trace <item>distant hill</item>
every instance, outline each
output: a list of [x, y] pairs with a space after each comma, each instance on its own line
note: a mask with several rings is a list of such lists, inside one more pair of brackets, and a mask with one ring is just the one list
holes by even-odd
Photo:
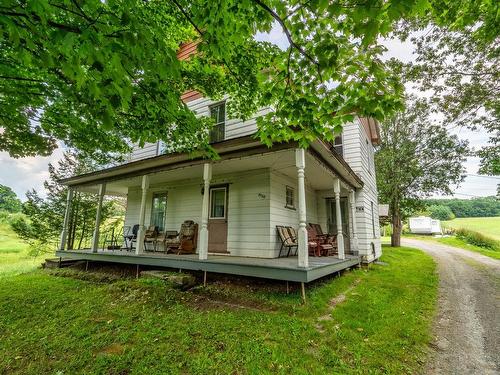
[[428, 199], [424, 201], [427, 207], [435, 205], [439, 205], [449, 207], [453, 213], [457, 218], [474, 217], [491, 217], [500, 216], [500, 200], [493, 196], [485, 197], [469, 199]]

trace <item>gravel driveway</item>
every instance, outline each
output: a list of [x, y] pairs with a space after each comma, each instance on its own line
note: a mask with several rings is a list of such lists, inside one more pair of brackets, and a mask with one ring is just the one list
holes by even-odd
[[500, 374], [500, 261], [472, 252], [424, 240], [403, 239], [403, 245], [421, 249], [429, 254], [437, 261], [440, 280], [438, 312], [434, 326], [434, 340], [430, 360], [425, 371], [426, 374]]

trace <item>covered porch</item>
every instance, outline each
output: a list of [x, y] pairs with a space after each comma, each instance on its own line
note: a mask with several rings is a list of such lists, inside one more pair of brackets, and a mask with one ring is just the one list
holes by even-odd
[[[357, 254], [357, 236], [354, 201], [357, 188], [363, 184], [342, 159], [321, 142], [316, 142], [308, 151], [293, 144], [285, 144], [268, 148], [249, 137], [217, 143], [220, 160], [191, 159], [188, 155], [163, 155], [68, 179], [62, 182], [69, 186], [66, 212], [59, 249], [56, 253], [60, 257], [225, 273], [294, 281], [307, 282], [358, 264], [361, 260]], [[114, 250], [108, 249], [101, 233], [101, 211], [105, 195], [127, 196], [127, 208], [125, 225], [138, 225], [136, 245], [132, 252], [123, 250], [123, 242]], [[161, 231], [177, 229], [184, 220], [191, 220], [198, 225], [195, 253], [180, 255], [149, 252], [145, 241], [147, 226], [160, 223]], [[73, 193], [78, 192], [96, 193], [98, 203], [92, 239], [87, 249], [74, 249], [67, 245]], [[310, 255], [307, 227], [310, 222], [317, 223], [336, 236], [337, 252], [336, 256], [316, 257]], [[296, 255], [278, 259], [279, 239], [276, 232], [276, 225], [290, 225], [297, 229]], [[161, 213], [157, 222], [151, 202], [160, 192], [164, 193], [168, 210]], [[214, 209], [213, 189], [225, 189], [221, 206]], [[214, 238], [220, 236], [224, 232], [224, 250]], [[293, 191], [292, 204], [288, 207], [288, 194], [290, 185]]]
[[57, 251], [55, 255], [66, 258], [92, 261], [111, 262], [186, 270], [218, 273], [262, 278], [287, 281], [307, 283], [348, 268], [360, 265], [361, 261], [360, 256], [348, 255], [342, 260], [335, 257], [311, 257], [308, 267], [298, 267], [297, 257], [276, 258], [270, 259], [215, 255], [211, 255], [205, 260], [200, 260], [197, 254], [186, 254], [182, 255], [168, 254], [156, 254], [148, 253], [138, 254], [130, 252], [115, 250], [100, 249], [96, 252], [89, 250]]

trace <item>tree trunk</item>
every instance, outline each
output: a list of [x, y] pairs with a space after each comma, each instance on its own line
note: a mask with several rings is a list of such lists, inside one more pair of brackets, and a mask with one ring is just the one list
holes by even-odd
[[75, 193], [74, 201], [75, 203], [72, 207], [71, 219], [70, 230], [69, 238], [68, 249], [74, 249], [74, 243], [76, 232], [78, 214], [79, 206], [78, 193]]
[[84, 218], [81, 233], [81, 234], [78, 245], [78, 249], [81, 249], [82, 242], [86, 231], [86, 221], [84, 216]]
[[391, 246], [396, 247], [400, 247], [401, 245], [401, 238], [402, 226], [401, 217], [398, 208], [395, 208], [392, 214], [392, 227], [391, 242]]

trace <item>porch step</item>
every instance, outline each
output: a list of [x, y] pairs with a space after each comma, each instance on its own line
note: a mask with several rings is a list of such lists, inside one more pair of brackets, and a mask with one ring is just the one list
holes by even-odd
[[46, 261], [42, 264], [43, 269], [44, 268], [50, 269], [68, 267], [79, 263], [84, 261], [76, 259], [66, 258], [61, 259], [59, 258], [49, 258], [44, 260]]

